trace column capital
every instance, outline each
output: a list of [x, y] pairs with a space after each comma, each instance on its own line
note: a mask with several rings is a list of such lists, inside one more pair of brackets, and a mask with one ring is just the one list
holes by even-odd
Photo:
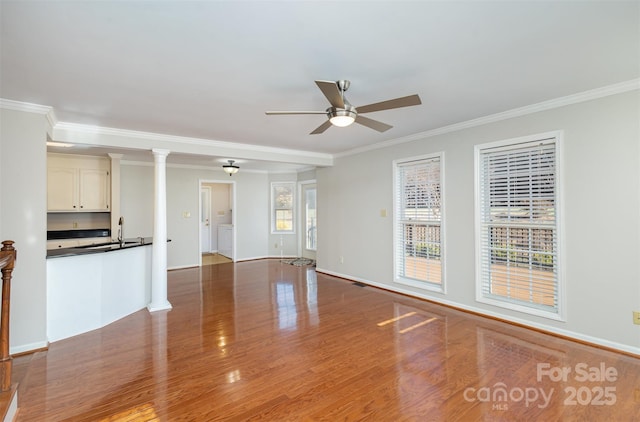
[[168, 156], [171, 151], [166, 149], [153, 148], [152, 150], [151, 150], [154, 156], [160, 156], [164, 157]]

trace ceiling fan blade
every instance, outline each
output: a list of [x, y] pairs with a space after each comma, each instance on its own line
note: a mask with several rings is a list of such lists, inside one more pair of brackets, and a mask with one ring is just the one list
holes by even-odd
[[420, 105], [421, 103], [420, 97], [416, 94], [408, 96], [394, 99], [380, 102], [358, 107], [357, 108], [358, 113], [365, 113], [398, 108], [417, 105]]
[[344, 109], [345, 108], [345, 104], [339, 88], [335, 81], [328, 81], [316, 80], [315, 82], [320, 89], [333, 107]]
[[328, 120], [321, 125], [309, 134], [312, 134], [310, 135], [316, 134], [320, 134], [327, 130], [330, 126], [332, 126], [331, 122]]
[[384, 132], [387, 130], [392, 128], [393, 126], [374, 120], [360, 115], [358, 115], [355, 120], [355, 122], [375, 130], [379, 132]]
[[265, 114], [268, 115], [301, 115], [320, 114], [325, 114], [326, 116], [327, 112], [325, 111], [266, 111]]

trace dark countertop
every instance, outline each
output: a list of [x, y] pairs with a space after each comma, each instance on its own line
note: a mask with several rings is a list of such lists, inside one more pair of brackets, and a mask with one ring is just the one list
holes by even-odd
[[152, 237], [141, 237], [126, 239], [124, 245], [122, 246], [117, 242], [102, 243], [76, 247], [62, 248], [47, 250], [47, 259], [52, 258], [85, 255], [108, 252], [125, 249], [128, 249], [152, 244]]

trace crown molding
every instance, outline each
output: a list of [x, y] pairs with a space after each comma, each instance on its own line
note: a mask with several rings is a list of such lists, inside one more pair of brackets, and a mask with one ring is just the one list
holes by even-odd
[[230, 149], [266, 153], [270, 153], [324, 160], [332, 160], [331, 154], [264, 146], [259, 145], [238, 143], [226, 141], [212, 140], [201, 138], [184, 137], [180, 136], [113, 128], [95, 126], [64, 122], [58, 122], [55, 127], [56, 131], [57, 129], [80, 133], [140, 139], [181, 144], [185, 145], [202, 146], [224, 149]]
[[640, 78], [631, 80], [615, 84], [534, 104], [458, 123], [411, 135], [404, 137], [381, 142], [376, 144], [353, 149], [339, 153], [333, 155], [334, 158], [339, 158], [374, 150], [423, 139], [500, 121], [583, 102], [640, 89]]
[[12, 110], [17, 111], [27, 112], [41, 114], [45, 114], [49, 113], [53, 107], [36, 104], [31, 103], [23, 102], [0, 98], [0, 108]]
[[52, 129], [57, 123], [57, 119], [53, 107], [30, 103], [0, 98], [0, 108], [5, 109], [17, 111], [41, 114], [45, 115], [50, 126]]
[[317, 167], [315, 166], [307, 166], [296, 170], [295, 172], [297, 173], [301, 173], [317, 169]]

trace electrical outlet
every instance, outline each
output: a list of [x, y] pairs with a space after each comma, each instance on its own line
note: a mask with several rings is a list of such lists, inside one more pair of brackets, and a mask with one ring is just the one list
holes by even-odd
[[274, 247], [277, 248], [278, 248], [278, 243], [275, 243]]
[[633, 314], [633, 323], [637, 325], [640, 325], [640, 311], [634, 311]]
[[77, 228], [78, 227], [78, 223], [77, 222], [73, 222], [73, 228]]
[[340, 256], [340, 264], [344, 264], [344, 257], [342, 256]]

